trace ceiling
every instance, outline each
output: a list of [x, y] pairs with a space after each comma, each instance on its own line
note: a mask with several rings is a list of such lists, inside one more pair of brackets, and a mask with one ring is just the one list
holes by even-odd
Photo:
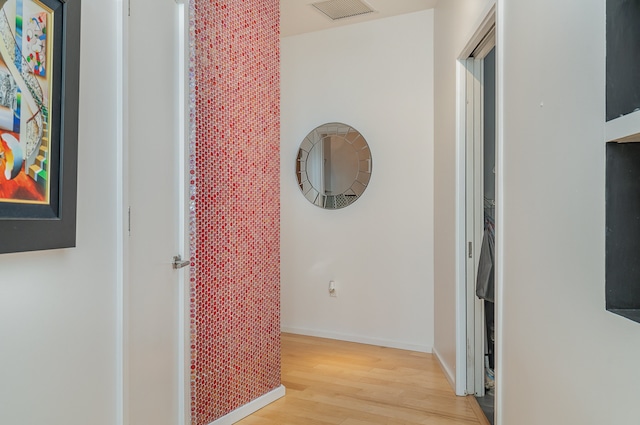
[[289, 36], [357, 23], [433, 8], [438, 0], [362, 0], [376, 12], [363, 15], [333, 21], [310, 5], [321, 0], [280, 0], [280, 11], [281, 37]]

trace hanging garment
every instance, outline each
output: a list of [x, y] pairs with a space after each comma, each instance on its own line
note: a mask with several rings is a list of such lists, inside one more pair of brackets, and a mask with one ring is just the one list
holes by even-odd
[[476, 285], [476, 293], [477, 297], [494, 303], [494, 263], [495, 237], [490, 227], [487, 227], [484, 232], [480, 255]]

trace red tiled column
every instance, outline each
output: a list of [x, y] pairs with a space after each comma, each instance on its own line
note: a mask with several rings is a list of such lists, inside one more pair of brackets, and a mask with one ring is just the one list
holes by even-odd
[[191, 12], [193, 106], [192, 111], [192, 191], [195, 214], [192, 218], [192, 258], [194, 262], [191, 285], [192, 403], [191, 408], [193, 425], [208, 424], [280, 386], [279, 221], [280, 217], [279, 170], [279, 2], [275, 0], [191, 0]]

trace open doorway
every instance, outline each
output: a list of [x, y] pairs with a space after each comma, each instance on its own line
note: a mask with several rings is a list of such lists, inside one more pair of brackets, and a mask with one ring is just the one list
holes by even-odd
[[[475, 395], [490, 424], [494, 424], [495, 408], [495, 262], [495, 229], [496, 182], [495, 175], [496, 153], [496, 96], [495, 45], [481, 60], [482, 71], [480, 76], [482, 85], [481, 114], [482, 127], [480, 140], [474, 140], [475, 150], [480, 153], [474, 160], [473, 168], [481, 168], [481, 182], [476, 178], [474, 182], [476, 196], [482, 203], [481, 207], [474, 198], [473, 210], [466, 212], [473, 214], [474, 227], [473, 231], [477, 248], [474, 258], [474, 271], [471, 289], [475, 288], [476, 303], [480, 314], [476, 314], [474, 328], [481, 327], [480, 353], [482, 357], [482, 363], [474, 370], [475, 380], [479, 384], [475, 391]], [[477, 235], [480, 228], [482, 235]]]
[[458, 101], [459, 121], [459, 184], [460, 192], [459, 253], [460, 257], [459, 282], [459, 319], [463, 331], [458, 340], [458, 365], [464, 369], [457, 377], [459, 384], [457, 390], [458, 394], [475, 395], [491, 425], [495, 422], [495, 328], [495, 288], [496, 174], [496, 76], [495, 5], [488, 13], [459, 57], [459, 78], [458, 85], [460, 96]]

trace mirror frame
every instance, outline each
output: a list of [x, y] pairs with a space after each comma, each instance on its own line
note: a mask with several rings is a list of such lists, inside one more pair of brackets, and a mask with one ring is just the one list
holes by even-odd
[[[350, 205], [360, 198], [368, 186], [370, 181], [373, 168], [373, 161], [370, 147], [363, 135], [351, 125], [338, 122], [331, 122], [320, 125], [307, 134], [301, 143], [296, 158], [296, 176], [299, 189], [307, 200], [318, 207], [331, 210], [340, 209]], [[309, 163], [312, 151], [327, 140], [333, 143], [334, 138], [346, 143], [353, 148], [357, 167], [352, 170], [355, 174], [347, 189], [334, 193], [329, 193], [313, 182], [308, 173], [310, 168]], [[326, 168], [332, 164], [323, 156], [325, 165], [320, 173], [324, 176]]]

